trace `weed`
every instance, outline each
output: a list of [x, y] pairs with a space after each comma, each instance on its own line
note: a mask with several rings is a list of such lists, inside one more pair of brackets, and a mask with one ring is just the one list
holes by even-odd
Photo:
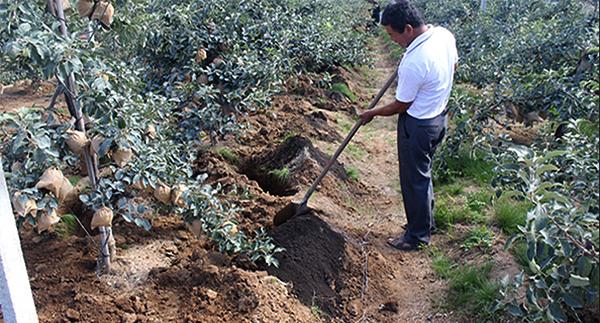
[[487, 227], [483, 226], [478, 226], [470, 230], [464, 242], [461, 247], [466, 250], [470, 250], [474, 248], [480, 248], [482, 251], [487, 253], [491, 251], [494, 234]]
[[449, 173], [455, 174], [460, 177], [469, 178], [474, 180], [479, 184], [489, 184], [494, 177], [493, 168], [494, 164], [483, 159], [483, 158], [471, 155], [469, 151], [465, 149], [460, 152], [456, 157], [446, 159]]
[[357, 97], [348, 87], [346, 84], [342, 83], [333, 83], [330, 89], [333, 92], [337, 92], [345, 96], [352, 102], [356, 102], [358, 98]]
[[464, 314], [470, 317], [479, 317], [486, 316], [486, 309], [490, 307], [499, 295], [499, 286], [489, 280], [489, 274], [492, 267], [492, 263], [487, 263], [480, 267], [467, 264], [461, 265], [456, 264], [447, 256], [437, 249], [431, 249], [430, 254], [432, 261], [431, 266], [435, 273], [441, 278], [449, 281], [449, 286], [448, 295], [444, 300], [446, 307]]
[[512, 198], [501, 198], [496, 201], [494, 208], [494, 221], [503, 232], [507, 234], [513, 234], [518, 232], [518, 226], [524, 226], [526, 222], [526, 216], [530, 206], [529, 202], [522, 201], [518, 201]]
[[312, 305], [310, 309], [311, 310], [311, 314], [317, 318], [319, 318], [320, 319], [323, 315], [324, 314], [320, 307], [316, 305]]
[[489, 308], [499, 295], [499, 286], [489, 280], [489, 274], [492, 267], [492, 263], [486, 263], [481, 267], [477, 267], [470, 265], [462, 265], [457, 267], [452, 272], [450, 280], [450, 288], [447, 302], [449, 307], [470, 316], [485, 316], [485, 313], [489, 313]]
[[444, 279], [450, 278], [453, 271], [455, 267], [455, 265], [450, 258], [445, 255], [440, 251], [433, 248], [431, 252], [432, 261], [431, 266], [435, 273], [440, 277]]
[[346, 169], [346, 173], [349, 179], [354, 181], [358, 181], [359, 177], [359, 170], [354, 167], [349, 167]]
[[436, 226], [438, 229], [445, 230], [449, 228], [452, 224], [459, 223], [465, 223], [468, 217], [468, 213], [463, 209], [459, 207], [446, 198], [437, 198], [434, 213], [434, 217]]
[[228, 161], [232, 163], [237, 163], [238, 159], [238, 156], [232, 151], [229, 148], [225, 147], [218, 147], [216, 151], [217, 153]]
[[117, 244], [117, 246], [119, 249], [126, 250], [130, 248], [130, 245], [126, 243], [120, 243], [122, 244]]
[[349, 155], [356, 159], [361, 160], [366, 156], [366, 152], [361, 148], [358, 146], [354, 144], [348, 144], [347, 148], [346, 146], [346, 151], [347, 151]]
[[339, 117], [337, 118], [336, 119], [336, 123], [340, 126], [340, 130], [345, 133], [349, 133], [352, 128], [354, 125], [355, 124], [345, 117]]
[[441, 191], [448, 193], [449, 195], [456, 196], [464, 193], [464, 183], [459, 182], [455, 182], [443, 186], [441, 187]]
[[273, 176], [279, 181], [282, 183], [284, 183], [288, 181], [289, 179], [290, 171], [288, 167], [285, 167], [281, 169], [270, 170], [268, 174]]
[[65, 214], [60, 218], [60, 222], [55, 225], [55, 231], [61, 239], [65, 239], [75, 234], [77, 230], [78, 225], [77, 220], [74, 215], [70, 214]]
[[296, 132], [286, 132], [282, 138], [281, 141], [281, 143], [285, 143], [286, 142], [290, 139], [298, 135]]
[[467, 204], [470, 210], [482, 213], [484, 212], [486, 206], [490, 203], [492, 196], [490, 192], [483, 190], [484, 191], [475, 192], [467, 194]]
[[81, 178], [81, 176], [75, 175], [71, 176], [69, 176], [68, 179], [71, 184], [72, 185], [76, 185], [79, 181]]

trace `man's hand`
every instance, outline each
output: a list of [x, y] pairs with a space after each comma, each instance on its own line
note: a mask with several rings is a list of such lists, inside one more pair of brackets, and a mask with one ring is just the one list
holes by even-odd
[[361, 113], [359, 116], [362, 121], [363, 126], [364, 125], [370, 122], [376, 115], [373, 109], [369, 110], [367, 110]]
[[363, 126], [368, 123], [376, 116], [391, 116], [397, 114], [401, 114], [405, 113], [413, 102], [406, 103], [395, 100], [385, 106], [364, 111], [359, 116], [362, 121]]

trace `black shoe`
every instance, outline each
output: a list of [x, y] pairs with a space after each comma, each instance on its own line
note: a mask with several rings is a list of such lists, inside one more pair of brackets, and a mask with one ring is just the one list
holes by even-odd
[[410, 243], [404, 240], [404, 237], [398, 237], [400, 238], [393, 239], [389, 239], [387, 240], [387, 244], [396, 249], [403, 251], [415, 251], [419, 250], [419, 245], [417, 244]]

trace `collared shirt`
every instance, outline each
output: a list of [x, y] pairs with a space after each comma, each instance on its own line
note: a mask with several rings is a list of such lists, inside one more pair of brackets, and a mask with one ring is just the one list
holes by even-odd
[[396, 99], [401, 102], [413, 102], [407, 111], [410, 116], [420, 119], [429, 119], [437, 116], [443, 112], [446, 107], [452, 87], [455, 65], [458, 61], [458, 57], [455, 39], [451, 32], [442, 27], [434, 27], [430, 25], [428, 30], [416, 38], [407, 48], [398, 68], [398, 85], [396, 91]]

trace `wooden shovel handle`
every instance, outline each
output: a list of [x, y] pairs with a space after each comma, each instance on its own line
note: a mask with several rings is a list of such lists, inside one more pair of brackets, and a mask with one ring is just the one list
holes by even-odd
[[[345, 148], [352, 138], [363, 124], [362, 120], [359, 119], [355, 124], [351, 130], [342, 143], [328, 162], [318, 177], [313, 183], [305, 195], [300, 204], [301, 205], [307, 204], [308, 200], [315, 190], [318, 185], [327, 173], [331, 167]], [[367, 110], [374, 108], [391, 85], [397, 77], [397, 70], [395, 70], [394, 74], [389, 77], [389, 78], [369, 105]]]

